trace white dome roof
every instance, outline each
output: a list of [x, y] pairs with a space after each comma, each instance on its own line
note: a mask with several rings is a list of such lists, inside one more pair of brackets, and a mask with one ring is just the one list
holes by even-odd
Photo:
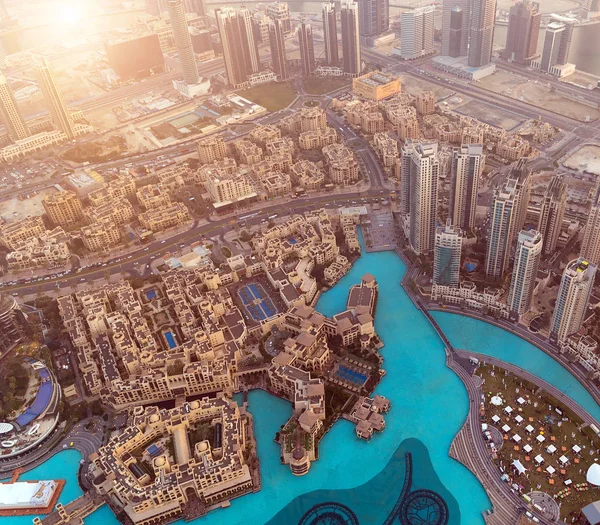
[[588, 470], [586, 476], [587, 482], [591, 484], [596, 486], [600, 486], [600, 465], [596, 463], [593, 463]]

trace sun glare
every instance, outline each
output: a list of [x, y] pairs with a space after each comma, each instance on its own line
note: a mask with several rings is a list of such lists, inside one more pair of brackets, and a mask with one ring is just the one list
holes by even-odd
[[67, 25], [75, 25], [81, 22], [83, 18], [83, 11], [81, 7], [74, 3], [70, 4], [59, 5], [57, 11], [57, 21], [62, 24]]

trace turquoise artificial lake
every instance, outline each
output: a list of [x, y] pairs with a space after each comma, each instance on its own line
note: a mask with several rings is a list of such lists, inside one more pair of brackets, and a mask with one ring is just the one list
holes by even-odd
[[[405, 449], [414, 452], [417, 469], [423, 466], [418, 485], [446, 494], [451, 513], [449, 525], [483, 525], [482, 512], [491, 506], [481, 484], [468, 470], [447, 455], [453, 438], [467, 416], [467, 393], [459, 378], [446, 366], [443, 345], [425, 318], [414, 306], [400, 286], [406, 267], [394, 252], [365, 253], [342, 280], [319, 300], [317, 310], [330, 316], [344, 309], [349, 288], [370, 271], [380, 284], [375, 326], [385, 345], [382, 352], [386, 374], [375, 392], [391, 399], [392, 408], [386, 416], [386, 429], [369, 442], [358, 440], [350, 423], [340, 420], [321, 442], [319, 461], [313, 463], [307, 476], [296, 478], [279, 460], [279, 448], [272, 439], [291, 413], [291, 404], [261, 391], [252, 391], [249, 397], [250, 409], [254, 416], [262, 478], [261, 492], [234, 500], [229, 508], [213, 512], [194, 522], [205, 525], [292, 525], [305, 504], [324, 500], [324, 492], [352, 507], [353, 490], [363, 485], [361, 495], [380, 485], [382, 478], [397, 483], [393, 471], [401, 470], [398, 452]], [[474, 319], [447, 313], [436, 313], [435, 317], [455, 346], [491, 355], [526, 369], [559, 388], [596, 417], [600, 419], [600, 408], [579, 382], [561, 366], [534, 346], [505, 331]], [[76, 478], [80, 455], [75, 451], [64, 451], [25, 475], [24, 479], [66, 478], [67, 484], [60, 501], [65, 503], [81, 493]], [[391, 509], [385, 507], [391, 499], [379, 500], [374, 489], [373, 505], [378, 511], [360, 513], [361, 524], [381, 525]], [[115, 525], [117, 521], [105, 506], [85, 520], [87, 525]], [[0, 525], [23, 525], [31, 523], [31, 517], [0, 519]], [[425, 468], [430, 462], [431, 472]]]

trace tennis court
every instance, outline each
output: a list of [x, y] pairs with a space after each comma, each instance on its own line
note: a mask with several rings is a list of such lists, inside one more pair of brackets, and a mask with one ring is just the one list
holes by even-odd
[[277, 310], [265, 291], [261, 284], [255, 283], [251, 283], [241, 287], [237, 293], [245, 308], [253, 319], [257, 322], [264, 320], [276, 314]]

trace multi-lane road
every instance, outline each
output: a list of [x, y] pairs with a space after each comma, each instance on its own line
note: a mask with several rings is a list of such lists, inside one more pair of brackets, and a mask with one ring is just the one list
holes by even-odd
[[238, 217], [251, 214], [255, 216], [245, 221], [247, 226], [255, 226], [267, 220], [269, 216], [277, 214], [288, 214], [292, 206], [295, 213], [301, 213], [322, 207], [333, 208], [354, 204], [358, 205], [388, 197], [387, 191], [374, 186], [363, 192], [352, 191], [342, 194], [330, 194], [300, 198], [292, 202], [288, 201], [262, 206], [258, 209], [247, 209], [238, 213], [237, 217], [232, 215], [200, 224], [194, 224], [189, 230], [174, 235], [167, 240], [154, 242], [124, 256], [75, 272], [71, 272], [59, 277], [53, 276], [41, 281], [31, 282], [20, 282], [14, 285], [5, 285], [0, 290], [18, 296], [52, 292], [77, 285], [81, 285], [97, 280], [105, 280], [111, 275], [119, 276], [128, 274], [132, 276], [147, 275], [152, 262], [167, 253], [173, 253], [194, 242], [204, 238], [216, 237], [226, 233], [238, 225]]

